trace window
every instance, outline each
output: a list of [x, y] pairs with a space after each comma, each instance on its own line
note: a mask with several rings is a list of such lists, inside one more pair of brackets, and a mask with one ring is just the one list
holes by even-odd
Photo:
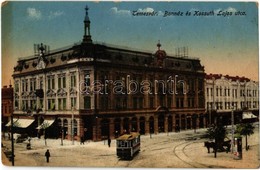
[[180, 107], [179, 102], [180, 99], [178, 98], [176, 98], [176, 108], [179, 108]]
[[141, 108], [142, 110], [143, 106], [143, 97], [140, 97], [139, 100], [139, 108]]
[[150, 100], [150, 108], [154, 108], [154, 98], [152, 97], [151, 96], [149, 102]]
[[30, 79], [30, 91], [35, 91], [36, 87], [36, 79], [34, 78], [32, 79]]
[[51, 89], [55, 89], [55, 83], [54, 76], [48, 76], [47, 79], [47, 86], [48, 90]]
[[39, 80], [39, 88], [42, 89], [43, 89], [43, 77], [40, 77]]
[[183, 108], [184, 106], [184, 99], [182, 98], [180, 98], [180, 107]]
[[[195, 91], [195, 87], [194, 82], [195, 84], [194, 80], [191, 80], [190, 78], [189, 83], [189, 91]], [[175, 83], [177, 83], [176, 81]]]
[[60, 74], [62, 75], [58, 75], [58, 89], [65, 88], [66, 88], [66, 78], [65, 74]]
[[159, 98], [160, 102], [160, 106], [165, 106], [165, 105], [164, 102], [165, 104], [164, 95], [160, 95]]
[[210, 103], [208, 102], [206, 103], [207, 109], [208, 111], [210, 107]]
[[167, 99], [167, 107], [171, 108], [172, 106], [172, 99], [173, 98], [169, 97]]
[[24, 111], [28, 110], [28, 100], [23, 100], [22, 103], [22, 110]]
[[200, 108], [204, 108], [204, 99], [205, 98], [201, 97], [199, 99], [199, 106]]
[[76, 97], [71, 97], [71, 107], [77, 108], [76, 107]]
[[84, 108], [87, 109], [91, 109], [91, 97], [89, 96], [85, 96], [84, 99]]
[[23, 80], [22, 81], [22, 92], [27, 92], [28, 90], [28, 81], [29, 80], [25, 79]]
[[137, 97], [133, 97], [133, 109], [137, 109], [137, 104], [138, 106], [137, 101], [138, 98]]
[[48, 110], [55, 110], [55, 99], [48, 99]]
[[58, 100], [58, 110], [66, 110], [66, 98], [61, 98], [59, 99]]
[[220, 102], [220, 108], [222, 111], [223, 107], [222, 102]]
[[15, 92], [19, 92], [19, 81], [16, 81], [15, 84], [15, 90], [14, 88]]
[[30, 101], [31, 107], [32, 110], [36, 110], [36, 100], [32, 100]]
[[[189, 98], [188, 101], [188, 107], [194, 107], [194, 98]], [[208, 108], [208, 104], [209, 104], [207, 101], [207, 106]]]
[[86, 86], [90, 86], [90, 73], [88, 72], [86, 72], [84, 76], [84, 82]]
[[109, 102], [108, 97], [101, 97], [100, 104], [100, 108], [103, 109], [108, 109], [108, 100]]
[[17, 99], [15, 99], [15, 106], [14, 104], [15, 109], [19, 107], [19, 100]]
[[127, 107], [127, 98], [125, 97], [124, 96], [122, 105], [125, 110]]
[[76, 74], [75, 73], [71, 73], [70, 80], [70, 86], [71, 88], [76, 87]]
[[240, 90], [240, 96], [243, 97], [245, 96], [244, 90]]
[[203, 84], [204, 84], [204, 80], [203, 79], [199, 79], [198, 82], [198, 91], [202, 91], [204, 87]]

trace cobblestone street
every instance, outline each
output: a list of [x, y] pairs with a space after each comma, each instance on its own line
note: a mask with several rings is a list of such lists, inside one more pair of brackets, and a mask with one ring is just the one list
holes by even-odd
[[[15, 166], [51, 166], [55, 167], [59, 166], [68, 167], [134, 167], [167, 168], [259, 168], [259, 155], [258, 157], [259, 146], [258, 142], [259, 134], [258, 128], [255, 129], [255, 134], [248, 138], [249, 150], [245, 152], [245, 142], [243, 138], [243, 160], [234, 160], [232, 154], [223, 152], [217, 154], [217, 158], [215, 158], [213, 153], [208, 154], [204, 144], [207, 139], [200, 139], [206, 129], [199, 129], [195, 134], [193, 130], [184, 131], [177, 133], [161, 134], [149, 136], [141, 136], [141, 151], [132, 161], [119, 160], [116, 155], [115, 140], [112, 140], [111, 147], [109, 148], [106, 142], [87, 142], [83, 145], [76, 141], [75, 141], [73, 146], [71, 141], [65, 140], [64, 139], [62, 147], [60, 139], [55, 140], [51, 139], [47, 139], [47, 147], [43, 139], [34, 138], [31, 140], [32, 148], [31, 150], [26, 150], [26, 144], [27, 142], [15, 144]], [[50, 163], [46, 163], [44, 154], [47, 148], [51, 151]], [[3, 159], [3, 164], [10, 166], [11, 164], [5, 157], [2, 152]], [[10, 147], [10, 141], [3, 140], [4, 147]]]

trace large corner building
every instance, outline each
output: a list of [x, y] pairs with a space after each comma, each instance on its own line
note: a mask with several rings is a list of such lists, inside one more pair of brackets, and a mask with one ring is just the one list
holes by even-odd
[[90, 32], [90, 23], [87, 6], [84, 22], [84, 33], [82, 43], [66, 48], [49, 52], [44, 44], [35, 47], [38, 52], [33, 56], [19, 59], [14, 69], [14, 123], [17, 131], [23, 131], [32, 136], [41, 135], [58, 138], [77, 139], [82, 138], [92, 140], [99, 140], [116, 137], [121, 134], [131, 131], [136, 131], [142, 134], [155, 134], [163, 132], [172, 132], [181, 130], [206, 127], [209, 122], [205, 111], [204, 86], [204, 68], [201, 64], [199, 59], [184, 57], [169, 56], [161, 47], [161, 43], [157, 43], [156, 53], [151, 53], [103, 44], [93, 43]]

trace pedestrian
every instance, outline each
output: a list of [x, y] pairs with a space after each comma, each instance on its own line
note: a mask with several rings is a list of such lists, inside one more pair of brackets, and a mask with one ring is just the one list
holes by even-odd
[[47, 149], [46, 153], [45, 151], [46, 162], [49, 163], [49, 161], [50, 153], [48, 149]]
[[108, 137], [108, 145], [110, 148], [111, 141], [110, 137], [109, 139]]
[[116, 130], [115, 135], [116, 139], [118, 136], [118, 131]]
[[37, 134], [38, 139], [40, 139], [41, 136], [39, 131]]
[[80, 139], [80, 144], [83, 144], [84, 146], [84, 137], [82, 135]]
[[31, 138], [29, 135], [28, 140], [28, 141], [30, 145]]

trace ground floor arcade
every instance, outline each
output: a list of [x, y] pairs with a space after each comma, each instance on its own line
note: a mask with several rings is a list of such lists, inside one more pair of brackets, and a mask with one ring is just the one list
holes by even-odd
[[133, 132], [138, 132], [143, 135], [155, 134], [159, 133], [178, 132], [182, 130], [202, 128], [207, 127], [208, 123], [208, 119], [206, 114], [202, 113], [176, 113], [157, 112], [153, 113], [144, 113], [108, 114], [86, 115], [81, 115], [77, 114], [73, 115], [57, 115], [53, 116], [41, 115], [27, 117], [21, 116], [13, 119], [15, 124], [19, 124], [19, 122], [24, 121], [31, 122], [21, 127], [17, 126], [14, 129], [16, 133], [26, 133], [30, 136], [35, 136], [47, 138], [53, 138], [72, 139], [79, 140], [82, 138], [86, 140], [94, 140], [94, 141], [107, 139], [109, 138], [113, 139], [124, 133]]

